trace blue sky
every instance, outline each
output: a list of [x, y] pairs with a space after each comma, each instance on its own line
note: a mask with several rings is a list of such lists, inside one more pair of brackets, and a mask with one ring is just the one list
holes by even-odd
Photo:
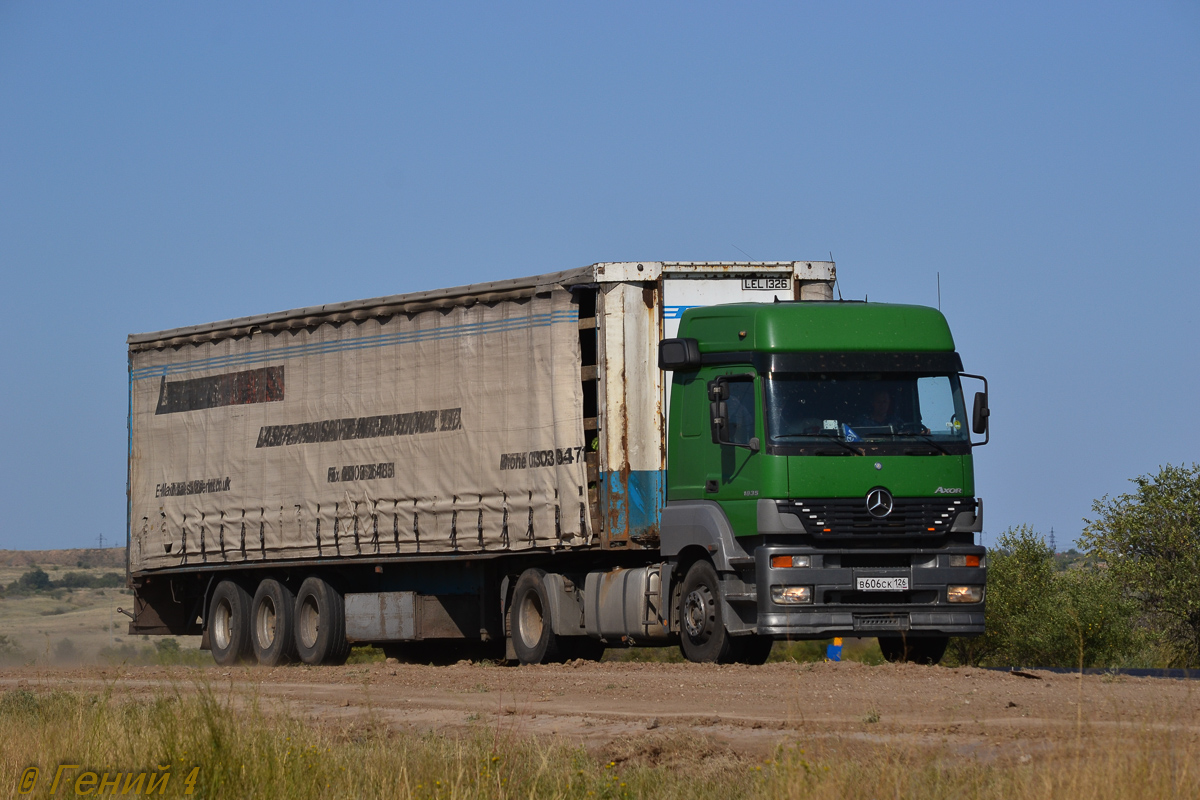
[[1096, 497], [1128, 490], [1128, 479], [1166, 464], [1198, 461], [1196, 324], [1200, 282], [1200, 7], [1195, 2], [943, 4], [852, 3], [524, 4], [3, 2], [0, 17], [0, 363], [6, 390], [0, 394], [0, 548], [70, 547], [125, 539], [126, 334], [274, 310], [564, 269], [605, 260], [704, 260], [836, 258], [844, 296], [935, 305], [939, 271], [943, 304], [967, 368], [992, 380], [993, 440], [975, 459], [990, 537], [1020, 522], [1069, 541]]

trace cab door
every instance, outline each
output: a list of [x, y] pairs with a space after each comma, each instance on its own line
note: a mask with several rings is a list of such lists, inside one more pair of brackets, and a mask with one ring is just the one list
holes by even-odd
[[[723, 394], [727, 421], [724, 432], [710, 434], [711, 443], [706, 449], [704, 461], [705, 482], [703, 499], [715, 500], [721, 504], [737, 535], [751, 535], [757, 533], [757, 502], [762, 489], [761, 473], [763, 432], [761, 387], [753, 372], [742, 368], [734, 368], [711, 376], [707, 384], [710, 398]], [[714, 409], [710, 399], [710, 419]], [[722, 385], [725, 392], [716, 391]]]

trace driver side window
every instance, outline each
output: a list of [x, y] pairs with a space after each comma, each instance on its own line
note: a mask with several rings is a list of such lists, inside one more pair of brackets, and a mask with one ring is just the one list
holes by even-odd
[[747, 379], [733, 379], [728, 382], [729, 397], [727, 402], [728, 424], [728, 433], [730, 441], [735, 444], [748, 445], [754, 435], [755, 421], [755, 402], [754, 381]]

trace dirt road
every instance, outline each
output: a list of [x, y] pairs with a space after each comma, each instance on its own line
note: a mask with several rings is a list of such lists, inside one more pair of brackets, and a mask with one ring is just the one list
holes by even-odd
[[368, 720], [399, 730], [455, 732], [488, 725], [523, 735], [566, 737], [600, 752], [651, 736], [684, 735], [723, 751], [745, 757], [762, 757], [782, 742], [827, 740], [861, 745], [934, 746], [977, 758], [1030, 758], [1073, 742], [1111, 740], [1162, 732], [1191, 741], [1200, 740], [1200, 685], [1193, 681], [1036, 673], [1036, 679], [983, 670], [902, 665], [866, 666], [857, 663], [771, 664], [761, 667], [676, 664], [575, 662], [571, 664], [514, 668], [465, 663], [449, 666], [378, 664], [339, 667], [235, 668], [92, 667], [54, 670], [26, 668], [0, 671], [0, 691], [18, 687], [94, 691], [110, 684], [115, 693], [139, 696], [177, 689], [188, 691], [203, 683], [241, 703], [251, 695], [319, 724], [352, 726]]

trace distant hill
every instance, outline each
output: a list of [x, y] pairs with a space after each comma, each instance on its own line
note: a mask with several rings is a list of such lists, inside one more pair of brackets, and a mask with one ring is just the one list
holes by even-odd
[[0, 550], [0, 566], [17, 567], [37, 565], [43, 567], [51, 566], [74, 567], [100, 567], [125, 568], [125, 547], [114, 548], [83, 548], [52, 550]]

